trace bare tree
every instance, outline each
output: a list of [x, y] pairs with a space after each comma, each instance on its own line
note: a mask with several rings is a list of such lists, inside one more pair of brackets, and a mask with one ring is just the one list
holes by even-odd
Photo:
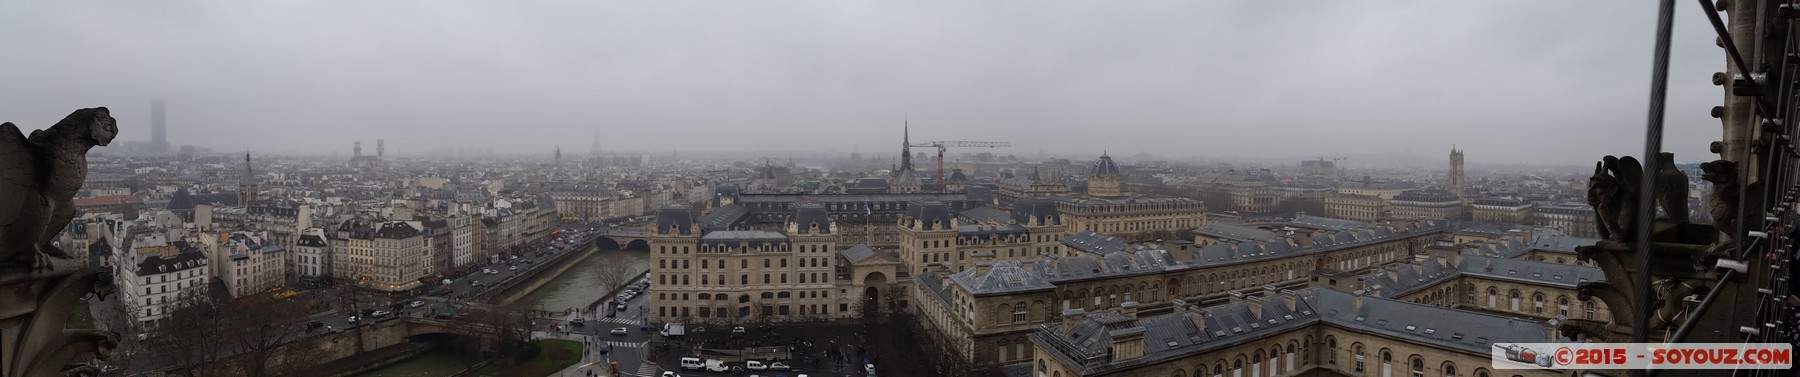
[[224, 334], [226, 343], [237, 353], [234, 361], [242, 376], [259, 377], [274, 375], [269, 368], [271, 362], [277, 355], [277, 349], [283, 345], [304, 338], [308, 313], [305, 301], [293, 298], [264, 300], [265, 296], [256, 296], [254, 301], [221, 305], [220, 333]]
[[116, 296], [112, 299], [103, 301], [94, 300], [89, 303], [99, 310], [92, 310], [95, 325], [98, 329], [115, 332], [121, 334], [118, 345], [106, 363], [120, 368], [103, 373], [104, 376], [119, 376], [149, 372], [145, 370], [137, 370], [140, 364], [153, 360], [152, 353], [154, 349], [151, 343], [138, 336], [148, 330], [130, 315]]
[[218, 362], [226, 352], [221, 317], [215, 304], [202, 285], [183, 290], [177, 294], [175, 300], [165, 305], [167, 313], [155, 329], [155, 348], [163, 353], [159, 358], [177, 363], [183, 375], [190, 377], [226, 376]]
[[599, 284], [602, 290], [608, 292], [624, 284], [635, 276], [628, 263], [622, 260], [617, 262], [608, 262], [596, 263], [593, 270], [596, 275], [595, 281]]
[[529, 309], [512, 303], [490, 305], [470, 306], [460, 315], [452, 318], [447, 325], [454, 333], [484, 342], [493, 353], [484, 356], [498, 361], [504, 365], [510, 365], [512, 356], [529, 340], [532, 321]]

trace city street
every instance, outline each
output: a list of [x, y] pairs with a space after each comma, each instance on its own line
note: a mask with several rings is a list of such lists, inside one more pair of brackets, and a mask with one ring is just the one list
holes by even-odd
[[[375, 310], [394, 312], [385, 318], [374, 318], [364, 315], [357, 324], [366, 324], [406, 316], [422, 318], [438, 313], [452, 312], [467, 302], [467, 298], [481, 291], [494, 288], [494, 283], [542, 268], [548, 268], [544, 262], [563, 252], [578, 251], [592, 244], [594, 237], [607, 229], [606, 225], [596, 225], [591, 232], [588, 227], [566, 227], [561, 229], [560, 237], [549, 244], [539, 245], [513, 253], [496, 254], [498, 262], [484, 263], [465, 276], [451, 278], [451, 285], [429, 285], [417, 291], [419, 295], [389, 297], [366, 292], [359, 293], [357, 306], [364, 312]], [[350, 313], [337, 302], [331, 302], [335, 309], [310, 315], [308, 320], [322, 322], [323, 326], [309, 330], [309, 333], [322, 333], [330, 331], [341, 331], [351, 328], [349, 321]], [[414, 301], [422, 301], [424, 305], [415, 309], [409, 305]], [[490, 275], [482, 273], [483, 268], [494, 270], [497, 274]], [[632, 307], [642, 306], [641, 295]], [[400, 305], [399, 311], [394, 310], [395, 303]]]

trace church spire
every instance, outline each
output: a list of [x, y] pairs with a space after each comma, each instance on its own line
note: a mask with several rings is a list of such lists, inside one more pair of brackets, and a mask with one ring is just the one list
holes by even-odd
[[912, 153], [910, 150], [910, 137], [909, 114], [903, 118], [903, 146], [901, 159], [899, 168], [894, 172], [897, 177], [900, 171], [909, 171], [914, 170], [912, 162]]

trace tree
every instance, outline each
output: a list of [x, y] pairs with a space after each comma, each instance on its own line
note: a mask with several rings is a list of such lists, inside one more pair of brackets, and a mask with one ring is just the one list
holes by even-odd
[[483, 342], [492, 353], [483, 356], [505, 365], [510, 365], [512, 356], [530, 339], [532, 325], [530, 309], [513, 303], [500, 303], [491, 305], [471, 306], [460, 315], [452, 318], [447, 325], [453, 333]]
[[602, 291], [610, 291], [624, 284], [635, 276], [628, 263], [622, 260], [617, 262], [608, 262], [596, 263], [593, 270], [596, 276], [596, 281]]
[[119, 376], [140, 374], [149, 370], [136, 370], [140, 363], [146, 363], [155, 359], [153, 353], [154, 348], [152, 343], [138, 336], [148, 330], [140, 323], [130, 316], [117, 295], [109, 300], [90, 300], [88, 304], [93, 305], [94, 325], [101, 330], [111, 331], [121, 334], [118, 344], [110, 358], [106, 363], [120, 368], [101, 374], [105, 376]]
[[201, 285], [183, 290], [177, 294], [174, 300], [164, 306], [167, 313], [155, 328], [155, 348], [163, 353], [159, 359], [172, 361], [181, 367], [183, 375], [190, 377], [222, 376], [226, 374], [218, 361], [227, 353], [221, 332], [222, 321], [214, 302]]
[[220, 324], [224, 326], [220, 331], [225, 337], [225, 343], [238, 353], [234, 360], [242, 376], [257, 377], [274, 375], [269, 367], [278, 354], [278, 347], [305, 337], [308, 310], [305, 301], [293, 298], [281, 299], [266, 299], [266, 295], [252, 296], [252, 301], [222, 305]]

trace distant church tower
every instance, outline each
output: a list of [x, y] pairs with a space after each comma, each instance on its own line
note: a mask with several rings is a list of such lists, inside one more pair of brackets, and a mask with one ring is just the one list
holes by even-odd
[[1461, 151], [1453, 148], [1450, 155], [1450, 163], [1448, 181], [1448, 189], [1456, 196], [1466, 202], [1468, 199], [1465, 192], [1464, 153]]
[[255, 178], [251, 164], [250, 154], [246, 151], [244, 163], [244, 169], [237, 190], [238, 206], [247, 208], [250, 204], [259, 200], [260, 182]]
[[554, 165], [561, 166], [561, 157], [560, 146], [556, 146], [553, 153]]
[[377, 152], [376, 157], [377, 159], [384, 158], [385, 152], [385, 146], [384, 139], [377, 139]]

